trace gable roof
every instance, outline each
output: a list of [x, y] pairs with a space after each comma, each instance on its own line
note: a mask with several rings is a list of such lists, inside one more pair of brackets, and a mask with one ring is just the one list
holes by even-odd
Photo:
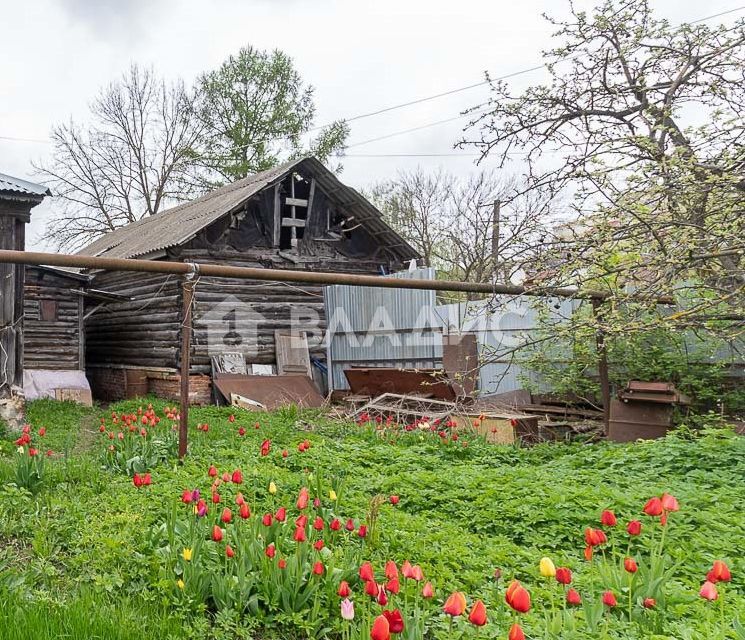
[[281, 180], [292, 170], [307, 169], [330, 199], [342, 206], [397, 257], [403, 261], [419, 257], [418, 252], [383, 221], [381, 213], [357, 191], [341, 183], [336, 176], [314, 157], [304, 157], [287, 162], [272, 169], [255, 174], [219, 188], [196, 199], [132, 223], [108, 233], [78, 252], [83, 255], [117, 258], [133, 258], [143, 256], [184, 244], [202, 230], [222, 217], [240, 208], [244, 202], [267, 187]]
[[51, 192], [48, 187], [10, 176], [6, 174], [0, 173], [0, 198], [31, 200], [40, 202], [46, 196], [52, 196]]

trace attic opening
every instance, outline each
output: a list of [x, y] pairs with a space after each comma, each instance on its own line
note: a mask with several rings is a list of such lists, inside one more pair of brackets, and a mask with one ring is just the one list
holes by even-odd
[[281, 250], [290, 250], [296, 248], [299, 241], [303, 239], [311, 210], [314, 187], [313, 180], [304, 177], [298, 173], [292, 172], [279, 185], [278, 211], [276, 216], [279, 223], [279, 232], [278, 245]]

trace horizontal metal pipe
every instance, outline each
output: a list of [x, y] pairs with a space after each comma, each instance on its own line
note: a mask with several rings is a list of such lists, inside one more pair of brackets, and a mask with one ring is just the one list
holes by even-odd
[[[208, 264], [198, 263], [196, 267], [200, 275], [217, 277], [282, 282], [328, 285], [339, 285], [462, 292], [473, 293], [539, 296], [549, 296], [584, 299], [605, 299], [609, 297], [608, 293], [597, 291], [580, 291], [568, 288], [539, 287], [529, 288], [513, 285], [465, 282], [445, 280], [426, 280], [404, 279], [378, 276], [262, 268], [239, 267], [220, 264]], [[149, 272], [173, 274], [188, 274], [194, 272], [194, 263], [153, 260], [109, 258], [90, 256], [2, 250], [0, 254], [0, 263], [13, 263], [40, 266], [53, 266], [99, 270]], [[672, 298], [663, 297], [654, 299], [658, 304], [674, 304]]]

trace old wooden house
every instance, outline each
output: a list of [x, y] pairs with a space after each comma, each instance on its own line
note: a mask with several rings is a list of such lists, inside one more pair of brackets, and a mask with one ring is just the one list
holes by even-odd
[[[199, 198], [118, 229], [98, 239], [81, 251], [83, 255], [237, 265], [242, 266], [384, 275], [419, 257], [414, 249], [384, 222], [379, 211], [357, 191], [341, 183], [337, 176], [316, 159], [307, 156], [225, 186]], [[127, 272], [93, 272], [93, 287], [126, 296], [130, 300], [108, 303], [91, 312], [86, 325], [86, 367], [96, 397], [108, 399], [148, 392], [174, 399], [178, 395], [182, 317], [181, 280], [176, 276]], [[211, 356], [226, 352], [241, 352], [249, 365], [275, 364], [275, 331], [306, 329], [312, 354], [323, 359], [320, 336], [325, 325], [323, 291], [318, 286], [198, 277], [193, 302], [194, 321], [190, 381], [193, 402], [210, 401]]]
[[[23, 333], [24, 305], [24, 267], [12, 264], [0, 264], [0, 417], [15, 426], [22, 416], [23, 398], [22, 392], [24, 353]], [[23, 251], [25, 247], [25, 228], [30, 219], [32, 209], [51, 193], [46, 187], [0, 173], [0, 249]]]

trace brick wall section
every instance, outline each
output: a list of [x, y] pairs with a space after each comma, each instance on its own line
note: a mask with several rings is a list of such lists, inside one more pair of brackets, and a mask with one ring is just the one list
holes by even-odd
[[[142, 369], [103, 367], [90, 367], [87, 372], [94, 398], [103, 401], [115, 401], [144, 394], [144, 388], [139, 384], [128, 384], [128, 380], [145, 375], [147, 380], [147, 392], [161, 398], [178, 402], [180, 398], [180, 374]], [[206, 405], [211, 403], [211, 393], [212, 387], [210, 377], [205, 375], [191, 375], [190, 380], [190, 405]]]
[[[148, 377], [148, 388], [149, 392], [157, 397], [176, 401], [180, 401], [180, 382], [181, 378], [180, 374], [164, 374], [160, 373], [155, 376], [150, 374]], [[205, 375], [191, 375], [189, 386], [190, 394], [189, 396], [191, 405], [204, 405], [211, 404], [212, 395], [211, 397], [212, 386], [210, 377]]]
[[125, 398], [126, 382], [126, 370], [119, 368], [93, 368], [86, 372], [94, 399], [105, 401], [113, 401]]

